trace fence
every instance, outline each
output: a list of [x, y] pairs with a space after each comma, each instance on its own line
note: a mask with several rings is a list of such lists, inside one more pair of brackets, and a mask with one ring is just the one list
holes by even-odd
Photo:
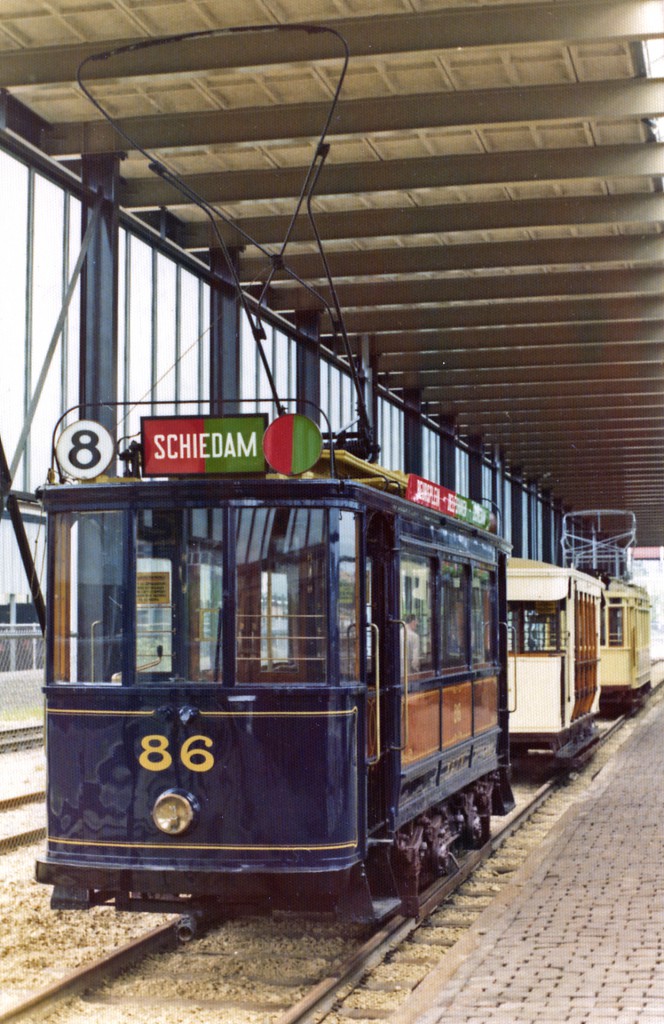
[[[31, 625], [0, 625], [0, 853], [9, 853], [37, 840], [44, 833], [45, 815], [43, 792], [45, 785], [45, 763], [43, 743], [43, 712], [44, 642], [39, 628]], [[26, 856], [29, 860], [35, 853], [26, 848]]]

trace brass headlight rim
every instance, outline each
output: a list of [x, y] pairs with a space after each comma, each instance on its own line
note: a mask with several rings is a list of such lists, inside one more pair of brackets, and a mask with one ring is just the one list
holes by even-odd
[[[162, 834], [175, 837], [183, 836], [192, 829], [198, 818], [199, 805], [197, 799], [190, 793], [184, 790], [176, 788], [169, 788], [161, 793], [155, 801], [151, 813], [152, 820], [155, 826]], [[158, 817], [159, 809], [169, 800], [174, 801], [179, 808], [180, 813], [184, 812], [185, 823], [177, 829], [164, 828], [159, 823]]]

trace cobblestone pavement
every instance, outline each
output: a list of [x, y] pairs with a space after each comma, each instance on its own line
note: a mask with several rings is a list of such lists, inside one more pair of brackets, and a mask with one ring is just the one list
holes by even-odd
[[451, 954], [415, 992], [393, 1019], [393, 1024], [648, 1024], [664, 1024], [664, 700], [649, 710], [636, 730], [520, 870], [494, 906], [485, 912]]

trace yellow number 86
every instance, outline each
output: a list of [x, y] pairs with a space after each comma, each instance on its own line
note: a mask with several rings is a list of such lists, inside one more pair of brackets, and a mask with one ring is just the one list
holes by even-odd
[[[173, 758], [168, 749], [169, 743], [167, 736], [152, 734], [142, 738], [141, 743], [142, 752], [138, 759], [140, 766], [149, 771], [163, 771], [172, 765]], [[180, 760], [185, 767], [192, 771], [199, 772], [208, 772], [214, 765], [214, 757], [209, 751], [193, 745], [198, 742], [202, 743], [204, 747], [209, 748], [213, 746], [213, 741], [208, 737], [201, 735], [195, 735], [190, 737], [185, 741], [180, 750]]]

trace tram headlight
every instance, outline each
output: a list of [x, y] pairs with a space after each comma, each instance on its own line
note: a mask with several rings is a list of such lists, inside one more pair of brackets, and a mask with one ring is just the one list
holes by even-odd
[[164, 833], [171, 835], [182, 835], [192, 826], [196, 819], [198, 810], [198, 802], [192, 795], [180, 790], [168, 790], [161, 794], [155, 802], [152, 812], [152, 818], [157, 828]]

